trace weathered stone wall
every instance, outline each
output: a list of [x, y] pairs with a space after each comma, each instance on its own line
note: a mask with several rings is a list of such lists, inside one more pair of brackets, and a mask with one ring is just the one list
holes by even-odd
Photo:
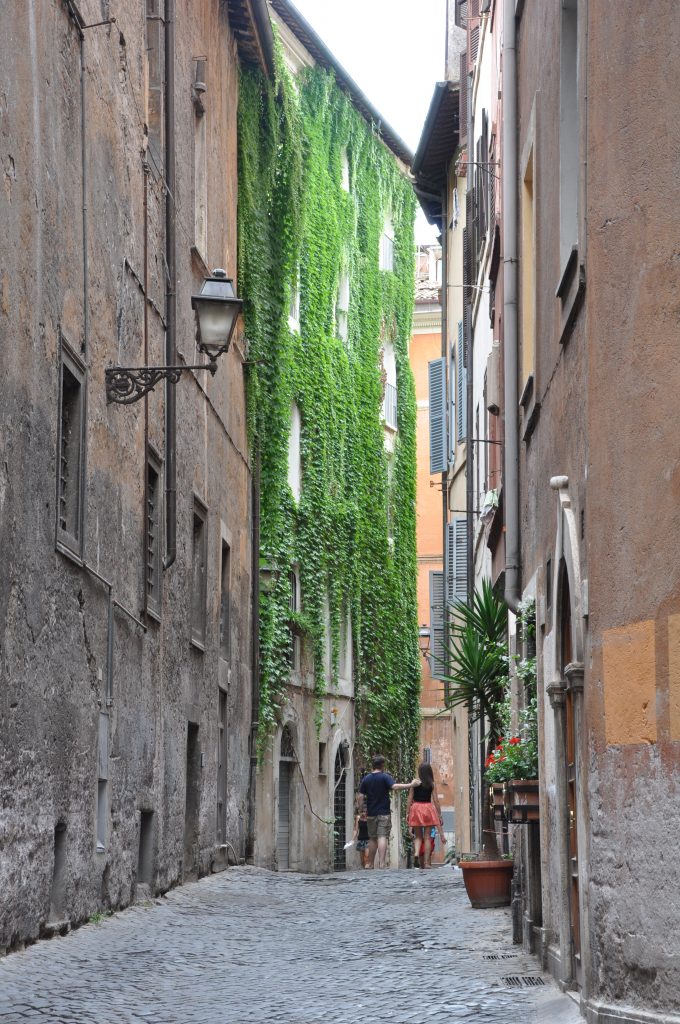
[[[559, 6], [526, 0], [519, 24], [519, 154], [533, 131], [536, 159], [534, 197], [538, 213], [536, 277], [537, 360], [534, 390], [539, 406], [531, 435], [522, 446], [523, 580], [536, 583], [538, 598], [539, 687], [560, 681], [572, 686], [579, 676], [562, 672], [557, 555], [563, 552], [569, 564], [571, 591], [571, 660], [583, 662], [583, 698], [574, 690], [577, 770], [583, 1008], [592, 1022], [668, 1020], [680, 1010], [679, 944], [674, 926], [678, 872], [666, 852], [673, 847], [679, 817], [677, 791], [679, 724], [680, 577], [671, 554], [680, 523], [677, 498], [676, 409], [680, 372], [674, 349], [680, 303], [678, 260], [678, 130], [672, 114], [679, 85], [680, 18], [671, 0], [643, 7], [630, 0], [615, 4], [579, 2], [579, 249], [585, 292], [572, 330], [564, 330], [564, 313], [578, 287], [578, 274], [562, 300], [554, 295], [562, 270], [559, 257]], [[566, 878], [568, 821], [560, 796], [559, 727], [547, 698], [543, 707], [543, 891], [545, 940], [553, 970], [567, 978], [571, 922], [568, 889], [555, 882]], [[552, 554], [553, 590], [546, 594], [546, 561]], [[558, 492], [549, 486], [551, 476], [569, 478]]]
[[590, 644], [586, 696], [589, 736], [591, 822], [591, 873], [589, 895], [592, 911], [594, 994], [606, 1003], [629, 1004], [650, 1011], [656, 1021], [680, 1011], [680, 941], [677, 928], [678, 866], [665, 852], [674, 847], [680, 821], [677, 772], [680, 767], [680, 617], [680, 572], [674, 553], [680, 528], [677, 411], [680, 376], [677, 342], [680, 313], [680, 210], [677, 203], [680, 133], [675, 115], [680, 80], [680, 12], [672, 0], [651, 4], [589, 5], [588, 201], [588, 504], [585, 533], [589, 551]]
[[[0, 222], [4, 225], [0, 249], [0, 633], [1, 949], [34, 939], [45, 929], [50, 913], [56, 826], [65, 826], [64, 893], [51, 917], [76, 923], [100, 909], [128, 904], [135, 894], [141, 810], [153, 811], [151, 890], [165, 890], [183, 878], [188, 721], [198, 725], [196, 871], [225, 866], [225, 851], [217, 849], [216, 824], [219, 684], [227, 690], [227, 840], [243, 856], [249, 764], [250, 693], [250, 489], [243, 376], [238, 344], [222, 359], [215, 377], [186, 374], [177, 386], [177, 562], [163, 574], [160, 618], [148, 620], [146, 633], [116, 606], [113, 619], [113, 703], [107, 708], [107, 589], [55, 545], [60, 331], [88, 366], [83, 559], [113, 584], [113, 598], [140, 619], [144, 605], [144, 401], [129, 407], [106, 405], [104, 367], [143, 364], [145, 43], [144, 5], [128, 0], [115, 4], [116, 23], [84, 32], [85, 123], [89, 338], [85, 338], [81, 133], [81, 42], [64, 0], [27, 0], [0, 10]], [[177, 2], [176, 121], [177, 143], [177, 346], [180, 359], [197, 363], [190, 295], [199, 288], [206, 269], [191, 251], [194, 240], [194, 58], [207, 55], [208, 201], [207, 260], [236, 277], [236, 163], [237, 57], [224, 3]], [[149, 362], [164, 363], [164, 181], [152, 165], [148, 179]], [[208, 506], [206, 650], [190, 644], [193, 493]], [[108, 713], [108, 813], [105, 851], [95, 850], [100, 712]], [[231, 662], [218, 658], [221, 536], [231, 543]], [[149, 443], [165, 458], [162, 384], [148, 402]], [[108, 3], [82, 4], [86, 23], [108, 17]]]

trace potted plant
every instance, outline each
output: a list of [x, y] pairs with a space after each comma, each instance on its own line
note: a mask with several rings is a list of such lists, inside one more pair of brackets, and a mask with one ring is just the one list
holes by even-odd
[[[496, 747], [503, 723], [503, 702], [507, 690], [508, 668], [508, 654], [506, 638], [507, 607], [496, 595], [489, 581], [484, 581], [481, 590], [475, 592], [471, 606], [460, 603], [455, 607], [454, 620], [450, 627], [447, 665], [442, 677], [447, 687], [447, 706], [464, 705], [468, 707], [471, 723], [481, 721], [486, 729], [486, 749], [489, 756]], [[495, 827], [489, 802], [482, 800], [482, 833], [484, 838], [481, 853], [461, 856], [460, 863], [467, 892], [473, 907], [495, 907], [509, 904], [513, 862], [499, 853]]]
[[[539, 813], [538, 780], [538, 745], [537, 722], [536, 673], [535, 658], [516, 659], [515, 671], [524, 688], [526, 706], [520, 711], [518, 733], [506, 739], [500, 738], [497, 745], [490, 753], [485, 762], [485, 777], [495, 795], [495, 804], [501, 798], [506, 807], [508, 820], [515, 824], [538, 821]], [[500, 711], [505, 733], [509, 730], [511, 715], [511, 700], [509, 684]], [[500, 788], [502, 797], [497, 796]]]

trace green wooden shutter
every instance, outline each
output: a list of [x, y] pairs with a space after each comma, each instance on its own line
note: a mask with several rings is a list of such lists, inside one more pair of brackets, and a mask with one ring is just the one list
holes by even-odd
[[458, 333], [456, 359], [457, 401], [457, 440], [459, 444], [466, 439], [466, 409], [467, 391], [466, 372], [463, 359], [464, 339], [463, 323], [459, 320], [458, 325]]
[[440, 569], [429, 572], [430, 606], [430, 666], [432, 678], [441, 679], [445, 669], [444, 624], [444, 573]]
[[445, 357], [428, 362], [429, 402], [430, 449], [430, 474], [436, 474], [445, 472], [447, 468], [446, 379], [446, 362]]
[[453, 598], [455, 602], [466, 602], [467, 598], [467, 518], [461, 516], [454, 519], [452, 526], [453, 567], [454, 575]]

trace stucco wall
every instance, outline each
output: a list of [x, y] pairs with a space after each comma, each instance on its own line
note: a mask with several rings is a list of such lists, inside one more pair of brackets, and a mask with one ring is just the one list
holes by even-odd
[[[64, 825], [66, 858], [61, 917], [75, 923], [99, 909], [124, 905], [135, 895], [141, 810], [154, 811], [152, 891], [164, 890], [183, 879], [187, 722], [198, 724], [198, 825], [195, 869], [202, 873], [226, 863], [216, 844], [218, 682], [228, 689], [227, 839], [243, 854], [250, 715], [250, 582], [249, 485], [242, 371], [236, 348], [222, 359], [215, 380], [186, 376], [178, 386], [178, 561], [163, 575], [160, 622], [149, 621], [146, 634], [117, 608], [113, 625], [113, 704], [106, 708], [107, 595], [104, 586], [55, 548], [59, 330], [84, 357], [80, 41], [62, 0], [5, 5], [0, 15], [0, 162], [4, 170], [0, 217], [5, 229], [0, 247], [0, 430], [4, 455], [0, 463], [0, 678], [0, 786], [2, 793], [4, 848], [0, 871], [3, 902], [0, 949], [34, 938], [45, 928], [50, 911], [56, 825]], [[141, 4], [117, 3], [115, 25], [87, 30], [84, 47], [86, 108], [89, 306], [84, 559], [113, 583], [113, 597], [139, 618], [143, 607], [145, 518], [144, 499], [144, 402], [127, 408], [105, 403], [104, 366], [143, 364], [143, 296], [132, 272], [143, 279], [143, 199], [144, 23]], [[204, 275], [190, 254], [193, 237], [193, 57], [207, 55], [209, 258], [235, 276], [237, 62], [223, 4], [177, 4], [177, 170], [178, 352], [186, 361], [196, 362], [190, 297]], [[149, 175], [149, 298], [150, 362], [163, 362], [165, 266], [163, 185], [153, 169]], [[207, 630], [204, 652], [190, 645], [192, 507], [194, 490], [208, 507]], [[109, 710], [109, 807], [105, 851], [95, 852], [99, 714]], [[220, 543], [223, 527], [231, 542], [231, 666], [220, 665], [218, 646]], [[149, 400], [149, 440], [164, 455], [163, 386]]]

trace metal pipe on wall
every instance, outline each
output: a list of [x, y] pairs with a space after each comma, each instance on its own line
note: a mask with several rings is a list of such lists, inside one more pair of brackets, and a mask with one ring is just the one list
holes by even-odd
[[504, 386], [505, 401], [504, 498], [506, 535], [505, 600], [512, 612], [517, 612], [521, 594], [520, 585], [521, 553], [519, 511], [519, 439], [518, 416], [518, 360], [517, 225], [518, 211], [517, 188], [517, 68], [515, 3], [505, 0], [503, 18], [503, 120], [502, 143], [503, 260]]
[[[166, 295], [166, 327], [165, 348], [166, 366], [176, 366], [176, 210], [175, 205], [176, 187], [175, 162], [175, 0], [166, 0], [165, 9], [165, 170], [166, 192], [166, 258], [167, 272]], [[163, 563], [164, 571], [168, 569], [176, 560], [176, 389], [175, 384], [166, 381], [165, 391], [166, 503], [166, 553]]]
[[[449, 389], [453, 388], [453, 383], [448, 372], [449, 363], [448, 354], [448, 242], [449, 235], [448, 226], [448, 167], [445, 172], [445, 181], [442, 193], [442, 229], [441, 233], [442, 253], [441, 325], [441, 354], [444, 359], [444, 378], [447, 383], [448, 408], [450, 407], [451, 395]], [[447, 572], [448, 493], [448, 467], [442, 474], [442, 514], [443, 518], [442, 535], [443, 595], [443, 640], [444, 674], [448, 674], [449, 662], [449, 618], [446, 600]], [[446, 416], [447, 449], [446, 460], [448, 465], [451, 442], [448, 435], [450, 430], [450, 416]], [[445, 696], [448, 697], [448, 683], [444, 682]]]

